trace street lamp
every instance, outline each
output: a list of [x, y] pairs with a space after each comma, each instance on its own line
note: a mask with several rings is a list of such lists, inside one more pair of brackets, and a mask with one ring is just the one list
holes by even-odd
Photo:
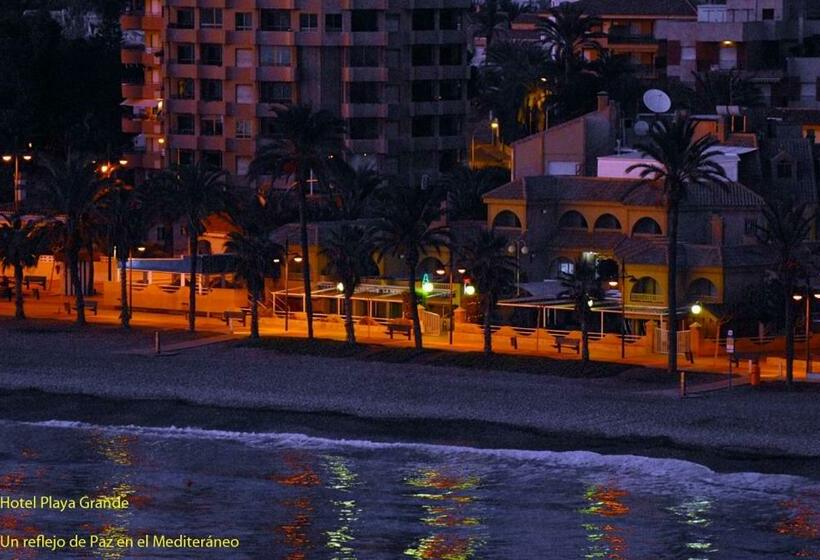
[[515, 272], [516, 286], [516, 296], [520, 295], [520, 256], [529, 254], [529, 249], [522, 238], [510, 243], [507, 247], [507, 251], [510, 255], [514, 255], [516, 260], [516, 268]]
[[[284, 329], [287, 333], [289, 329], [289, 317], [290, 313], [289, 306], [289, 263], [292, 257], [294, 262], [299, 263], [303, 262], [303, 257], [297, 253], [290, 253], [289, 248], [289, 241], [287, 238], [285, 242], [284, 257], [285, 262], [284, 265], [285, 303], [285, 322]], [[340, 282], [337, 286], [337, 288], [340, 292], [343, 291], [343, 284]], [[278, 265], [281, 262], [279, 258], [275, 258], [273, 262]], [[275, 304], [274, 306], [274, 314], [275, 312]]]
[[622, 260], [620, 264], [620, 282], [615, 279], [608, 280], [608, 284], [612, 289], [620, 285], [621, 313], [621, 358], [625, 359], [626, 337], [627, 332], [626, 325], [626, 311], [625, 307], [626, 295], [626, 285], [627, 279], [632, 283], [638, 282], [637, 278], [631, 275], [627, 275], [625, 269], [625, 264]]
[[701, 313], [703, 309], [701, 304], [699, 303], [695, 303], [691, 306], [690, 310], [692, 314], [696, 316], [701, 314]]
[[[13, 162], [14, 168], [13, 184], [14, 204], [14, 208], [15, 212], [18, 211], [24, 197], [23, 191], [21, 187], [20, 166], [20, 162], [21, 158], [25, 162], [30, 162], [33, 158], [32, 154], [28, 152], [18, 151], [13, 152], [2, 155], [2, 161], [7, 164]], [[28, 143], [28, 150], [32, 150], [32, 144]]]
[[[449, 309], [449, 325], [448, 329], [449, 333], [449, 343], [452, 347], [454, 340], [454, 312], [453, 308], [454, 300], [454, 272], [457, 272], [461, 277], [466, 273], [466, 269], [461, 267], [454, 270], [453, 258], [451, 250], [450, 258], [450, 262], [448, 266], [439, 268], [435, 271], [437, 275], [442, 276], [448, 273]], [[466, 286], [464, 290], [464, 295], [471, 295], [475, 293], [474, 287], [470, 286]], [[467, 288], [472, 288], [472, 293], [468, 294]]]
[[[130, 271], [129, 278], [129, 287], [128, 302], [126, 302], [127, 308], [127, 313], [129, 320], [133, 315], [133, 253], [132, 250], [129, 254], [129, 267]], [[146, 251], [146, 247], [140, 246], [135, 249], [141, 254]]]
[[[820, 300], [820, 292], [812, 292], [811, 286], [807, 286], [807, 296], [804, 298], [803, 294], [799, 293], [792, 294], [792, 297], [795, 302], [799, 302], [805, 299], [805, 324], [806, 364], [806, 370], [807, 379], [811, 372], [811, 339], [812, 335], [811, 322], [811, 299]], [[810, 293], [813, 297], [807, 297]]]

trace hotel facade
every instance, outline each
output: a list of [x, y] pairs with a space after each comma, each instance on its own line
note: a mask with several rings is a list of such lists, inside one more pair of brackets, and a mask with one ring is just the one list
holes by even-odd
[[348, 128], [346, 143], [351, 154], [373, 161], [385, 175], [400, 176], [403, 182], [431, 179], [464, 158], [466, 145], [464, 128], [469, 72], [465, 20], [471, 0], [130, 0], [120, 21], [123, 32], [123, 131], [133, 135], [133, 150], [127, 156], [138, 170], [160, 169], [174, 163], [190, 163], [201, 158], [225, 169], [241, 184], [258, 145], [274, 132], [275, 106], [298, 103], [328, 110], [345, 120]]

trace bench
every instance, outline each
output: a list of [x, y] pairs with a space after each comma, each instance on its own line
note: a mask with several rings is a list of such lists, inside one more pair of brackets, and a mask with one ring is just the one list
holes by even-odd
[[[98, 302], [93, 300], [88, 300], [84, 302], [84, 308], [93, 312], [94, 316], [98, 314]], [[73, 311], [78, 310], [75, 303], [64, 302], [63, 306], [67, 314], [71, 315]]]
[[231, 326], [234, 320], [240, 322], [243, 327], [246, 326], [246, 313], [243, 311], [227, 311], [227, 310], [222, 313], [222, 321], [226, 323], [226, 325]]
[[555, 336], [555, 342], [552, 346], [557, 349], [560, 354], [562, 351], [562, 347], [566, 347], [574, 349], [576, 352], [576, 354], [580, 354], [581, 341], [579, 338], [562, 336]]
[[26, 275], [24, 278], [24, 282], [26, 289], [30, 289], [31, 284], [38, 284], [44, 289], [46, 289], [46, 284], [47, 280], [46, 276], [30, 275]]
[[759, 364], [759, 362], [762, 354], [750, 352], [737, 352], [728, 354], [729, 363], [738, 367], [739, 367], [740, 361], [745, 361], [747, 360], [753, 364]]
[[412, 325], [404, 323], [387, 323], [387, 328], [386, 335], [387, 333], [392, 340], [394, 337], [394, 333], [399, 333], [405, 335], [409, 341], [411, 338], [411, 333]]

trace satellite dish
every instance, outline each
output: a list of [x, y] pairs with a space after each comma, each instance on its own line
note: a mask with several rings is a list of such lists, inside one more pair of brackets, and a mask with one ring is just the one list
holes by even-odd
[[657, 89], [651, 89], [646, 91], [643, 97], [643, 102], [649, 110], [655, 113], [667, 113], [671, 108], [672, 103], [670, 98], [664, 91]]
[[636, 135], [641, 136], [645, 136], [649, 133], [650, 129], [650, 124], [646, 121], [640, 120], [635, 123], [633, 129]]

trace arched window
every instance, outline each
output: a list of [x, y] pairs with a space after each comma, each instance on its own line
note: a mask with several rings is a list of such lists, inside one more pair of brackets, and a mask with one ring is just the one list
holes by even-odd
[[702, 300], [716, 300], [718, 295], [717, 288], [713, 282], [706, 278], [699, 278], [691, 282], [687, 290], [687, 299], [691, 301]]
[[640, 298], [635, 298], [634, 295], [653, 296], [658, 296], [660, 291], [659, 285], [655, 279], [646, 276], [640, 278], [634, 285], [632, 289], [633, 299], [642, 299]]
[[621, 230], [622, 226], [618, 219], [614, 215], [610, 214], [604, 214], [599, 216], [595, 222], [594, 227], [595, 230]]
[[503, 210], [496, 215], [493, 221], [493, 227], [508, 228], [521, 228], [522, 225], [520, 220], [514, 212], [507, 210]]
[[575, 268], [575, 264], [573, 260], [565, 257], [559, 257], [552, 262], [551, 269], [551, 276], [554, 278], [561, 278], [565, 276], [574, 274]]
[[633, 235], [662, 235], [662, 231], [660, 226], [656, 220], [648, 217], [643, 217], [637, 221], [633, 227], [632, 232]]
[[563, 214], [559, 220], [559, 228], [564, 229], [588, 229], [588, 225], [586, 220], [582, 214], [576, 211], [572, 210]]

